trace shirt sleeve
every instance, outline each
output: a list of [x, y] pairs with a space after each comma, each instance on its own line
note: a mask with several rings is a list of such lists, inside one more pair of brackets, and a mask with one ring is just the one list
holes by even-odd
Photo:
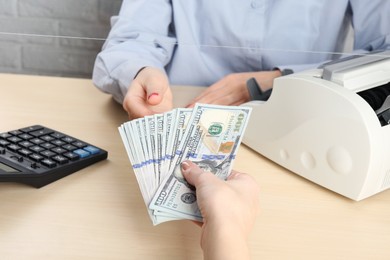
[[139, 69], [146, 66], [151, 66], [163, 69], [170, 60], [176, 44], [176, 39], [172, 35], [171, 29], [172, 15], [172, 8], [169, 0], [159, 1], [136, 1], [124, 0], [119, 15], [111, 19], [112, 28], [103, 46], [102, 50], [96, 57], [92, 78], [95, 85], [104, 92], [112, 94], [115, 100], [122, 103], [128, 88]]

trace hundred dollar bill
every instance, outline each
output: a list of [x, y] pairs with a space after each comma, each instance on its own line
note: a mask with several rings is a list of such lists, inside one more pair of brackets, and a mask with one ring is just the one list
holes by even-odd
[[165, 140], [163, 153], [163, 157], [161, 169], [161, 180], [163, 180], [166, 178], [166, 174], [168, 171], [170, 162], [170, 158], [168, 154], [168, 149], [169, 141], [171, 137], [171, 133], [175, 132], [174, 131], [174, 120], [176, 113], [177, 110], [174, 110], [164, 113], [164, 120], [163, 118], [164, 127], [163, 125], [165, 137], [164, 138]]
[[184, 178], [181, 173], [180, 166], [181, 162], [188, 159], [197, 164], [201, 168], [214, 174], [220, 178], [225, 180], [231, 172], [233, 162], [251, 113], [251, 108], [247, 107], [221, 106], [201, 104], [197, 104], [194, 108], [184, 136], [180, 143], [179, 149], [176, 152], [177, 156], [173, 160], [173, 166], [169, 175], [163, 182], [157, 191], [148, 208], [155, 210], [172, 214], [180, 218], [184, 218], [202, 221], [202, 217], [197, 204], [195, 189]]
[[155, 152], [157, 153], [155, 154], [156, 160], [156, 168], [155, 177], [158, 184], [160, 184], [161, 183], [162, 165], [164, 159], [165, 143], [165, 135], [163, 125], [164, 127], [164, 115], [162, 114], [155, 114], [154, 117], [156, 129], [154, 139], [155, 139], [156, 147]]
[[[123, 142], [125, 147], [130, 161], [133, 167], [133, 171], [136, 177], [143, 198], [146, 205], [148, 205], [151, 199], [153, 194], [150, 193], [150, 189], [145, 180], [145, 175], [142, 169], [142, 162], [138, 157], [139, 153], [136, 149], [135, 136], [131, 123], [126, 123], [121, 125], [118, 129]], [[158, 224], [165, 221], [169, 221], [169, 218], [156, 217], [152, 210], [148, 209], [148, 213], [153, 223], [154, 224]]]
[[158, 173], [157, 152], [156, 131], [156, 122], [154, 116], [147, 116], [146, 115], [145, 120], [147, 131], [148, 139], [148, 143], [150, 150], [150, 156], [152, 156], [148, 159], [152, 162], [153, 169], [154, 179], [153, 187], [157, 187], [159, 184], [157, 180], [156, 175]]
[[187, 126], [191, 117], [193, 110], [188, 108], [180, 108], [176, 110], [176, 112], [175, 125], [169, 136], [169, 142], [167, 148], [167, 158], [169, 161], [169, 163], [165, 178], [168, 175], [172, 168], [172, 163], [177, 156], [178, 156], [177, 151], [179, 147], [184, 135], [187, 128]]

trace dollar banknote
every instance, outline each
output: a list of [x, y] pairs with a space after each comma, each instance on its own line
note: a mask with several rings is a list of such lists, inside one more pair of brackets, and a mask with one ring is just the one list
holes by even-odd
[[124, 123], [118, 128], [139, 186], [139, 187], [153, 225], [172, 220], [183, 219], [203, 220], [197, 205], [195, 189], [183, 177], [180, 170], [181, 161], [188, 159], [199, 165], [203, 169], [211, 172], [222, 179], [226, 179], [229, 174], [249, 118], [251, 110], [245, 107], [223, 106], [196, 104], [195, 109], [180, 108], [161, 114], [147, 116]]
[[168, 213], [179, 218], [184, 218], [202, 221], [202, 216], [198, 207], [195, 188], [190, 185], [184, 178], [181, 173], [180, 164], [185, 160], [191, 160], [201, 168], [206, 171], [211, 172], [221, 179], [225, 180], [231, 172], [232, 166], [240, 143], [251, 113], [251, 109], [246, 107], [225, 106], [221, 106], [202, 104], [196, 104], [193, 110], [184, 134], [171, 160], [171, 166], [168, 175], [158, 189], [149, 206], [149, 209], [159, 212]]

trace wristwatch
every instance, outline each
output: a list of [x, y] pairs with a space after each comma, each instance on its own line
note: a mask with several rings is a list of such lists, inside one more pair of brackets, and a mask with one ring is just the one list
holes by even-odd
[[[265, 91], [262, 91], [261, 88], [255, 78], [250, 78], [247, 82], [247, 87], [250, 97], [251, 100], [258, 100], [267, 101], [270, 96], [272, 92], [272, 88]], [[285, 69], [281, 70], [277, 68], [273, 69], [275, 70], [279, 70], [281, 72], [281, 76], [285, 76], [294, 73], [292, 69]]]
[[285, 69], [281, 70], [282, 77], [283, 76], [289, 75], [294, 73], [295, 72], [291, 69]]

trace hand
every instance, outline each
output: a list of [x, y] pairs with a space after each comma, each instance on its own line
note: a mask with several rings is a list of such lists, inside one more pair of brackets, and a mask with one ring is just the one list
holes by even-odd
[[259, 206], [258, 196], [259, 194], [259, 188], [257, 184], [251, 176], [244, 173], [233, 171], [225, 182], [209, 172], [205, 172], [192, 162], [187, 160], [182, 163], [182, 174], [191, 185], [195, 186], [198, 206], [203, 217], [202, 236], [201, 244], [205, 255], [205, 259], [249, 259], [249, 251], [246, 242], [248, 236], [254, 224], [257, 214]]
[[131, 119], [139, 118], [148, 115], [165, 112], [171, 110], [173, 106], [172, 103], [172, 95], [167, 76], [159, 69], [150, 67], [146, 67], [140, 71], [136, 78], [132, 82], [124, 99], [123, 106]]
[[246, 85], [247, 80], [251, 78], [255, 78], [261, 87], [262, 91], [265, 91], [272, 88], [274, 78], [281, 76], [281, 72], [278, 70], [274, 70], [272, 71], [250, 72], [229, 74], [209, 87], [193, 100], [191, 102], [187, 107], [193, 107], [197, 103], [202, 103], [224, 105], [239, 105], [243, 103], [248, 102], [250, 97]]

